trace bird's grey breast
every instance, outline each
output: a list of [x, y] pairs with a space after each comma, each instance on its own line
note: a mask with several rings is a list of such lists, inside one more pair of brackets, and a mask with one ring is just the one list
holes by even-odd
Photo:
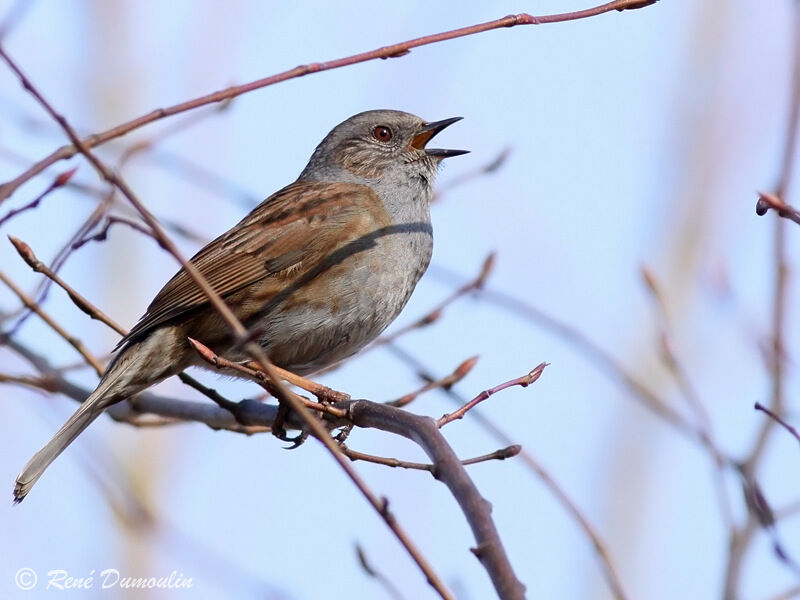
[[430, 195], [424, 192], [418, 196], [407, 196], [403, 198], [381, 199], [389, 216], [388, 222], [376, 223], [373, 229], [345, 246], [346, 251], [338, 250], [332, 254], [337, 257], [316, 276], [325, 284], [326, 296], [310, 301], [297, 302], [288, 297], [261, 324], [263, 331], [261, 342], [273, 360], [279, 365], [302, 374], [310, 373], [351, 356], [373, 340], [396, 318], [406, 304], [430, 261], [433, 244], [429, 209]]

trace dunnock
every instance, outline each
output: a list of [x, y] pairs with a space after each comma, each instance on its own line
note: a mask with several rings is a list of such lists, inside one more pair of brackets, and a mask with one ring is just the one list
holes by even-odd
[[[265, 200], [233, 228], [204, 247], [190, 260], [255, 337], [273, 363], [301, 375], [311, 373], [351, 356], [380, 334], [399, 314], [428, 265], [432, 250], [430, 207], [434, 177], [442, 159], [466, 153], [461, 150], [425, 149], [428, 140], [460, 117], [429, 123], [411, 114], [387, 109], [359, 113], [335, 127], [319, 144], [297, 180]], [[243, 360], [247, 357], [235, 344], [229, 328], [183, 268], [158, 293], [141, 319], [117, 346], [119, 350], [96, 388], [45, 447], [35, 454], [16, 479], [14, 501], [21, 501], [48, 466], [103, 410], [190, 366], [204, 364], [186, 340], [193, 337], [229, 360]]]

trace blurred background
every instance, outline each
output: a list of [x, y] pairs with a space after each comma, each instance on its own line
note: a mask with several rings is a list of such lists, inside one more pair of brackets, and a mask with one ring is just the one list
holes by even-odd
[[[774, 308], [774, 217], [755, 216], [756, 191], [775, 187], [787, 132], [793, 51], [793, 3], [788, 0], [757, 4], [740, 0], [665, 0], [645, 9], [559, 24], [503, 29], [416, 49], [407, 56], [302, 77], [151, 125], [97, 149], [160, 219], [179, 222], [208, 240], [230, 227], [261, 199], [296, 178], [316, 145], [335, 124], [364, 109], [397, 108], [431, 119], [465, 117], [441, 136], [441, 146], [470, 149], [472, 154], [448, 161], [438, 181], [445, 192], [434, 207], [435, 251], [431, 268], [393, 329], [412, 322], [477, 273], [488, 252], [498, 253], [488, 291], [456, 301], [435, 324], [402, 336], [396, 344], [439, 377], [476, 353], [481, 361], [455, 389], [466, 398], [549, 361], [543, 377], [531, 387], [510, 389], [482, 404], [481, 411], [544, 466], [598, 531], [629, 598], [722, 598], [727, 580], [743, 600], [792, 596], [800, 580], [772, 550], [773, 537], [757, 529], [742, 549], [741, 566], [729, 574], [729, 534], [748, 520], [740, 479], [732, 469], [717, 470], [707, 450], [648, 409], [609, 365], [592, 359], [574, 339], [493, 301], [503, 293], [582, 334], [689, 422], [701, 422], [662, 356], [663, 318], [641, 275], [643, 265], [657, 278], [669, 324], [669, 344], [705, 409], [719, 450], [736, 460], [748, 457], [766, 417], [752, 406], [770, 401], [769, 347]], [[129, 576], [168, 576], [173, 570], [193, 579], [192, 590], [127, 591], [129, 597], [385, 598], [389, 594], [359, 566], [354, 545], [409, 598], [434, 597], [419, 570], [328, 454], [313, 440], [289, 453], [269, 433], [250, 437], [191, 424], [142, 430], [101, 418], [54, 464], [22, 506], [10, 505], [16, 473], [76, 407], [72, 400], [5, 384], [0, 390], [0, 487], [9, 493], [0, 506], [0, 596], [37, 598], [54, 568], [82, 578], [112, 567]], [[3, 44], [45, 95], [84, 134], [101, 131], [150, 111], [306, 63], [327, 60], [523, 11], [536, 15], [588, 8], [590, 0], [447, 3], [124, 1], [0, 2], [0, 19], [12, 16]], [[513, 565], [532, 598], [613, 598], [593, 545], [562, 504], [520, 458], [471, 466], [469, 471], [488, 501]], [[493, 598], [489, 578], [469, 550], [475, 541], [451, 494], [427, 474], [357, 462], [356, 467], [378, 494], [387, 496], [400, 522], [459, 599]], [[68, 257], [60, 275], [124, 326], [130, 327], [178, 265], [150, 239], [124, 226], [114, 226], [104, 243], [88, 243]], [[72, 181], [92, 189], [63, 188], [2, 226], [0, 233], [24, 239], [44, 262], [51, 262], [108, 191], [78, 156], [31, 180], [0, 206], [0, 216], [31, 201], [68, 167], [79, 167]], [[0, 181], [8, 181], [67, 141], [4, 65], [0, 70]], [[757, 477], [769, 504], [786, 515], [776, 527], [785, 551], [800, 560], [799, 457], [796, 440], [777, 428], [769, 438]], [[383, 347], [358, 357], [320, 380], [351, 395], [383, 402], [419, 386], [417, 370]], [[797, 258], [800, 229], [787, 222], [788, 283], [785, 354], [787, 418], [797, 424]], [[77, 310], [61, 290], [53, 288], [43, 306], [96, 354], [106, 357], [119, 336]], [[62, 367], [81, 363], [78, 354], [33, 316], [17, 329], [17, 338]], [[470, 416], [445, 428], [447, 439], [464, 459], [505, 446]], [[416, 446], [382, 432], [355, 430], [347, 443], [356, 450], [408, 460], [425, 460]], [[1, 269], [31, 293], [41, 280], [0, 240]], [[253, 397], [257, 388], [199, 371], [196, 375], [231, 398]], [[432, 391], [408, 408], [437, 418], [455, 406], [445, 394]], [[5, 287], [0, 292], [3, 330], [15, 326], [20, 303]], [[463, 175], [490, 163], [507, 147], [511, 152], [498, 170], [451, 188]], [[31, 374], [29, 364], [0, 347], [0, 373]], [[21, 592], [13, 582], [19, 568], [33, 568], [41, 578], [35, 592]], [[176, 398], [201, 398], [173, 379], [157, 389]], [[87, 368], [68, 371], [70, 381], [93, 387], [97, 376]], [[196, 251], [203, 240], [174, 237], [186, 254]], [[103, 596], [97, 586], [80, 597]], [[113, 212], [131, 214], [121, 201]]]

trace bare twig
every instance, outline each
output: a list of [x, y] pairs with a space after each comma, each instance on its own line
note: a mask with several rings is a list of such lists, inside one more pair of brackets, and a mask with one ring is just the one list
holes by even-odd
[[800, 432], [794, 427], [772, 410], [764, 406], [757, 401], [754, 406], [755, 409], [763, 412], [783, 427], [800, 443]]
[[45, 197], [53, 191], [65, 185], [76, 171], [78, 167], [75, 167], [58, 175], [48, 187], [44, 191], [31, 201], [19, 208], [10, 210], [6, 215], [0, 218], [0, 227], [15, 216], [28, 210], [35, 209]]
[[126, 335], [126, 330], [98, 308], [76, 291], [46, 265], [37, 258], [31, 248], [24, 241], [12, 236], [8, 236], [12, 244], [26, 263], [33, 271], [44, 275], [65, 290], [72, 302], [83, 312], [91, 318], [100, 321], [121, 335]]
[[434, 476], [448, 486], [469, 522], [478, 545], [472, 550], [492, 577], [498, 595], [502, 598], [524, 598], [525, 587], [516, 578], [507, 563], [504, 549], [491, 517], [489, 503], [483, 499], [449, 444], [445, 440], [433, 419], [412, 414], [404, 410], [385, 405], [359, 400], [348, 402], [349, 418], [355, 426], [376, 428], [403, 436], [419, 444], [434, 464]]
[[775, 210], [779, 216], [790, 220], [800, 225], [800, 211], [787, 204], [777, 195], [766, 192], [759, 192], [759, 199], [756, 205], [756, 211], [759, 216], [766, 215], [770, 209]]
[[[275, 395], [279, 394], [274, 384], [258, 363], [244, 364], [231, 361], [216, 354], [209, 348], [193, 338], [188, 338], [188, 341], [195, 351], [207, 362], [218, 369], [234, 371], [240, 375], [254, 380], [264, 387], [270, 394]], [[346, 412], [324, 403], [316, 403], [291, 392], [287, 392], [295, 398], [307, 408], [311, 410], [323, 412], [337, 418], [346, 418]], [[228, 409], [236, 415], [238, 403], [227, 401], [217, 403], [222, 407]], [[349, 396], [340, 392], [335, 392], [329, 388], [325, 388], [335, 397], [339, 400], [348, 400]], [[293, 377], [299, 377], [280, 368], [280, 372], [287, 373]], [[279, 368], [274, 367], [277, 373]]]
[[[401, 468], [413, 470], [421, 470], [434, 472], [435, 467], [431, 464], [410, 462], [397, 459], [377, 456], [356, 451], [342, 444], [341, 449], [348, 458], [355, 462], [359, 460], [373, 463], [395, 468]], [[512, 445], [505, 448], [499, 449], [490, 453], [469, 459], [462, 460], [461, 464], [465, 466], [496, 460], [504, 460], [518, 455], [521, 450], [521, 446], [517, 445]]]
[[46, 312], [31, 298], [10, 279], [4, 273], [0, 272], [0, 279], [20, 300], [24, 305], [35, 313], [54, 331], [72, 346], [93, 368], [98, 375], [101, 375], [105, 369], [104, 365], [93, 355], [88, 350], [80, 340], [70, 334]]
[[105, 217], [105, 222], [100, 231], [91, 235], [87, 235], [72, 243], [71, 250], [76, 250], [90, 242], [101, 242], [106, 241], [109, 230], [113, 224], [117, 224], [124, 225], [149, 237], [152, 238], [151, 232], [146, 228], [137, 222], [128, 218], [115, 215], [110, 215]]
[[666, 298], [654, 273], [645, 266], [641, 270], [642, 277], [656, 304], [661, 326], [661, 356], [666, 366], [678, 385], [683, 397], [699, 423], [696, 429], [703, 439], [707, 450], [714, 463], [714, 485], [724, 522], [730, 528], [734, 527], [734, 520], [730, 497], [725, 482], [726, 468], [736, 467], [736, 462], [722, 451], [714, 435], [710, 416], [696, 388], [693, 384], [683, 363], [673, 350], [672, 337], [672, 329], [667, 309]]
[[428, 391], [439, 388], [444, 388], [448, 389], [465, 377], [472, 369], [477, 362], [478, 357], [474, 356], [461, 363], [453, 372], [444, 377], [434, 381], [428, 381], [422, 386], [416, 390], [405, 395], [395, 400], [386, 403], [396, 407], [404, 407], [413, 401], [420, 395]]
[[542, 362], [527, 374], [516, 378], [483, 391], [470, 401], [454, 412], [444, 415], [437, 420], [437, 426], [440, 428], [455, 420], [463, 418], [465, 414], [479, 404], [498, 392], [513, 386], [518, 386], [525, 387], [538, 380], [548, 363]]
[[[141, 415], [150, 414], [168, 419], [203, 423], [215, 430], [223, 429], [241, 433], [252, 433], [269, 431], [271, 422], [268, 418], [270, 411], [273, 420], [277, 411], [276, 407], [264, 405], [265, 409], [258, 412], [261, 418], [260, 425], [251, 427], [242, 427], [229, 411], [208, 403], [182, 400], [161, 396], [148, 392], [137, 395], [135, 407], [123, 402], [110, 407], [105, 411], [113, 420], [139, 426], [143, 424]], [[40, 373], [41, 377], [12, 377], [9, 382], [50, 392], [60, 393], [78, 402], [83, 402], [92, 391], [69, 383], [46, 359], [23, 344], [7, 336], [0, 335], [0, 343], [25, 359]], [[243, 401], [244, 408], [240, 410], [240, 415], [246, 408], [247, 401]], [[300, 427], [295, 421], [291, 421], [291, 426]]]

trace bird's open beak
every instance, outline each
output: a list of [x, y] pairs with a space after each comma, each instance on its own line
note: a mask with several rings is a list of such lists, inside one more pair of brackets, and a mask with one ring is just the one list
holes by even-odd
[[425, 148], [426, 144], [437, 134], [444, 129], [454, 123], [462, 119], [462, 117], [451, 118], [429, 123], [425, 123], [411, 141], [410, 146], [418, 150], [424, 150], [429, 155], [441, 158], [444, 158], [461, 155], [468, 153], [470, 151], [464, 150], [436, 149], [429, 149]]

